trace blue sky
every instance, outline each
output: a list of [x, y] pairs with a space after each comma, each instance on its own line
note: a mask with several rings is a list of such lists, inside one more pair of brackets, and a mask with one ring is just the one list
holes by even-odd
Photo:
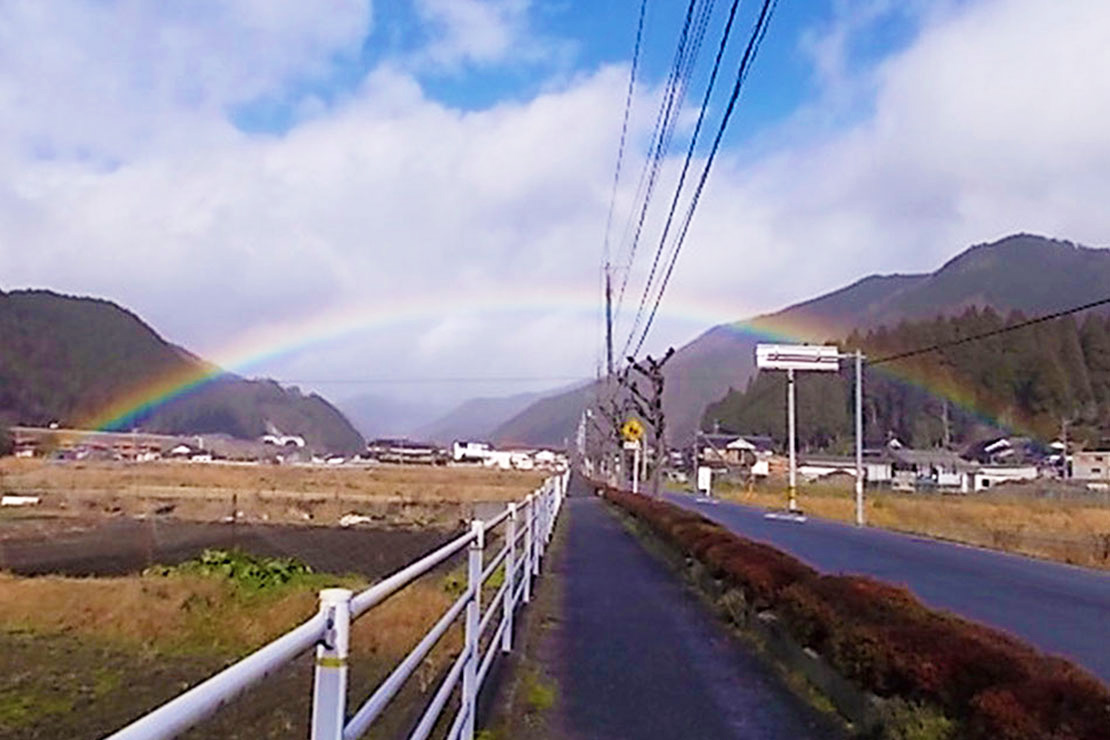
[[[536, 57], [486, 63], [476, 60], [443, 67], [416, 65], [415, 72], [427, 96], [461, 111], [481, 110], [507, 101], [526, 101], [546, 89], [607, 65], [630, 65], [640, 5], [636, 0], [593, 2], [589, 0], [537, 0], [521, 15]], [[827, 0], [787, 0], [780, 2], [726, 142], [732, 145], [757, 135], [785, 119], [821, 94], [821, 85], [807, 42], [830, 32], [843, 15], [843, 4]], [[372, 19], [357, 50], [347, 49], [331, 58], [325, 75], [294, 80], [279, 92], [234, 106], [229, 112], [237, 126], [248, 133], [282, 134], [296, 124], [298, 106], [309, 96], [334, 104], [353, 95], [366, 75], [378, 65], [393, 64], [419, 53], [433, 31], [408, 0], [385, 0], [374, 5]], [[869, 68], [913, 39], [918, 19], [912, 4], [879, 4], [874, 16], [850, 35], [844, 49], [845, 74]], [[638, 87], [661, 86], [668, 76], [687, 3], [651, 0], [647, 4]], [[755, 1], [742, 2], [714, 102], [719, 109], [731, 88], [735, 67], [759, 8]], [[730, 7], [728, 0], [716, 1], [686, 104], [695, 105], [703, 89]], [[847, 121], [860, 111], [845, 111]]]

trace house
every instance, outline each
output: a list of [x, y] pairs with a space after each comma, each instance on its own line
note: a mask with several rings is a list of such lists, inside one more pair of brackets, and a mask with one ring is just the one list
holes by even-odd
[[492, 450], [490, 443], [471, 441], [465, 441], [455, 440], [452, 445], [452, 461], [459, 463], [474, 463], [481, 464], [488, 458]]
[[[799, 461], [798, 474], [805, 480], [810, 481], [838, 474], [846, 475], [856, 478], [856, 460], [854, 456], [808, 456]], [[891, 482], [893, 461], [889, 456], [877, 454], [873, 451], [865, 451], [862, 462], [864, 484], [872, 486], [886, 485]]]
[[1013, 436], [984, 440], [970, 446], [961, 454], [965, 459], [975, 461], [987, 465], [1020, 465], [1029, 464], [1038, 465], [1043, 463], [1052, 451], [1041, 443], [1029, 437], [1021, 436]]
[[385, 463], [414, 464], [443, 464], [445, 457], [436, 445], [412, 440], [383, 438], [374, 440], [367, 443], [367, 455], [373, 460]]
[[1085, 450], [1073, 452], [1071, 456], [1071, 462], [1072, 468], [1071, 477], [1077, 481], [1098, 482], [1110, 482], [1110, 450]]
[[699, 461], [703, 464], [711, 466], [740, 467], [750, 467], [760, 461], [770, 457], [773, 452], [773, 442], [770, 437], [758, 435], [741, 435], [712, 433], [698, 433], [696, 441]]
[[270, 433], [262, 436], [260, 440], [262, 444], [278, 446], [279, 447], [290, 447], [303, 448], [306, 444], [305, 439], [299, 435], [284, 435], [280, 433]]
[[1039, 471], [1037, 466], [1033, 464], [1026, 464], [1022, 465], [984, 465], [973, 471], [973, 490], [977, 492], [1008, 482], [1017, 482], [1034, 480], [1038, 478]]
[[965, 493], [973, 489], [973, 473], [979, 466], [962, 458], [954, 452], [943, 450], [919, 450], [903, 447], [888, 446], [887, 450], [892, 460], [892, 488], [896, 490], [917, 491], [935, 489], [957, 490]]

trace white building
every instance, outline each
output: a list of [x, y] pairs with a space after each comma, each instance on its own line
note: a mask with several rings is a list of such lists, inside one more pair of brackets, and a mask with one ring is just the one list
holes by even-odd
[[483, 463], [489, 458], [492, 451], [491, 445], [485, 442], [465, 441], [456, 440], [452, 446], [452, 457], [453, 461], [463, 463], [467, 462], [474, 463]]
[[1038, 468], [1034, 465], [984, 465], [973, 472], [974, 491], [981, 491], [1006, 482], [1015, 482], [1035, 480], [1038, 476]]

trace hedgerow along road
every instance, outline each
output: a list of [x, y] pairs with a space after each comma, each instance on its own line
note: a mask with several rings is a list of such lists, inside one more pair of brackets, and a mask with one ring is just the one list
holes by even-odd
[[1049, 653], [1067, 657], [1110, 684], [1110, 643], [1106, 642], [1110, 623], [1110, 573], [927, 538], [812, 518], [803, 523], [764, 518], [764, 510], [724, 501], [710, 501], [683, 494], [667, 493], [667, 500], [710, 518], [739, 535], [768, 543], [793, 555], [825, 573], [864, 574], [891, 583], [904, 585], [927, 604], [1006, 631]]

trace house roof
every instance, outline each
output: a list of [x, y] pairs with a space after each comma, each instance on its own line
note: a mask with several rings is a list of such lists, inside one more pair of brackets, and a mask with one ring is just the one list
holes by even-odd
[[979, 467], [974, 463], [965, 460], [955, 453], [945, 450], [918, 450], [902, 447], [904, 448], [890, 448], [889, 453], [896, 462], [907, 465], [922, 466], [936, 466], [968, 471]]

